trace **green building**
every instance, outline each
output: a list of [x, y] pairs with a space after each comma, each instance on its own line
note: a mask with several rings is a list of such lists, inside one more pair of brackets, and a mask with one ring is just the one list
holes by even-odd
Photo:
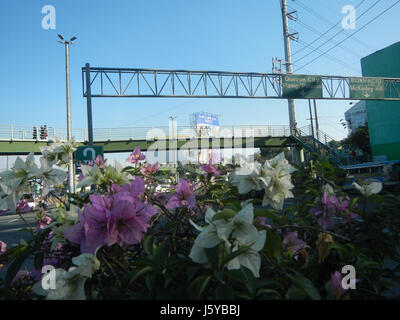
[[[400, 101], [366, 101], [366, 107], [368, 118], [368, 122], [372, 155], [375, 159], [400, 160]], [[363, 76], [378, 77], [385, 77], [400, 78], [400, 41], [390, 46], [363, 58], [361, 61], [362, 72]]]

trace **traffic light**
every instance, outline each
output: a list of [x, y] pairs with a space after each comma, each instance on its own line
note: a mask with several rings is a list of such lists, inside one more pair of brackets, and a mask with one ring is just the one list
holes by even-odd
[[36, 140], [37, 140], [37, 127], [33, 127], [32, 138]]
[[47, 130], [46, 126], [40, 126], [40, 139], [42, 140], [46, 140], [47, 136]]
[[47, 128], [47, 126], [45, 125], [43, 126], [41, 126], [40, 129], [40, 139], [42, 140], [46, 140], [48, 135]]

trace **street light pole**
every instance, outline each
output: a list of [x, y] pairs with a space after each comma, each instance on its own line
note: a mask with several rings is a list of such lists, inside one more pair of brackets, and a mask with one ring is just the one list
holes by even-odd
[[[283, 26], [283, 30], [285, 53], [285, 58], [286, 74], [292, 74], [292, 59], [290, 39], [289, 25], [288, 18], [287, 5], [286, 0], [280, 0], [282, 18]], [[291, 135], [295, 135], [294, 128], [296, 121], [296, 113], [295, 104], [293, 99], [288, 99], [288, 108], [290, 129]], [[297, 164], [300, 162], [300, 155], [295, 147], [291, 147], [292, 161]]]
[[[173, 149], [174, 157], [175, 176], [176, 181], [178, 181], [179, 177], [178, 171], [177, 168], [177, 137], [175, 134], [175, 126], [174, 121], [177, 117], [170, 116], [169, 118], [171, 121], [171, 127], [173, 143], [174, 151]], [[171, 144], [170, 145], [171, 147]]]
[[[72, 37], [68, 42], [60, 35], [57, 36], [62, 40], [59, 42], [65, 45], [65, 57], [66, 79], [66, 90], [67, 124], [67, 139], [70, 141], [72, 138], [71, 113], [70, 92], [70, 82], [69, 59], [69, 45], [72, 44], [76, 37]], [[69, 192], [74, 194], [75, 184], [75, 179], [73, 161], [73, 153], [70, 156], [70, 161], [68, 167], [68, 178]]]

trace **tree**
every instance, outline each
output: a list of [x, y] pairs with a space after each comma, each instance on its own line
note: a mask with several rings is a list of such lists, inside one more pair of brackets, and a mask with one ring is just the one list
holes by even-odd
[[370, 138], [369, 137], [368, 124], [364, 125], [366, 126], [361, 126], [359, 127], [354, 131], [346, 138], [342, 141], [342, 145], [349, 144], [357, 147], [363, 151], [369, 154], [371, 154]]

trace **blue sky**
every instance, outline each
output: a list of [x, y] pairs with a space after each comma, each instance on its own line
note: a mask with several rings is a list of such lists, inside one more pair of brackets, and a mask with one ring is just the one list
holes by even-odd
[[[173, 69], [270, 72], [272, 57], [284, 58], [282, 25], [278, 0], [117, 0], [113, 1], [99, 0], [72, 1], [60, 0], [2, 0], [0, 4], [0, 26], [3, 31], [0, 46], [0, 93], [0, 124], [14, 124], [31, 126], [45, 124], [56, 127], [66, 127], [64, 47], [57, 42], [57, 34], [61, 33], [67, 38], [74, 36], [78, 38], [71, 48], [71, 71], [72, 127], [77, 128], [87, 127], [86, 102], [82, 96], [81, 68], [88, 61], [92, 66]], [[177, 116], [178, 125], [189, 125], [189, 114], [198, 111], [204, 111], [220, 114], [220, 124], [225, 125], [256, 124], [288, 124], [287, 102], [283, 100], [213, 99], [103, 99], [93, 99], [94, 127], [151, 126], [166, 126], [170, 115]], [[360, 58], [399, 40], [400, 20], [400, 4], [356, 34], [357, 42], [351, 38], [342, 44], [353, 52], [339, 48], [330, 51], [331, 56], [351, 66], [345, 67], [325, 57], [317, 60], [298, 73], [342, 75], [360, 75]], [[299, 33], [301, 42], [292, 42], [294, 53], [318, 37], [309, 27], [323, 33], [343, 18], [342, 7], [349, 4], [356, 6], [361, 0], [288, 0], [289, 7], [298, 10], [298, 22], [290, 22], [291, 28]], [[319, 101], [318, 106], [321, 129], [336, 138], [343, 138], [348, 132], [338, 123], [349, 106], [347, 101]], [[353, 33], [397, 0], [383, 0], [359, 19], [355, 30], [347, 30], [348, 34]], [[44, 30], [41, 25], [44, 16], [41, 12], [43, 5], [53, 5], [56, 10], [56, 30]], [[309, 124], [308, 105], [307, 101], [296, 101], [298, 126]], [[359, 16], [377, 0], [365, 0], [356, 11]], [[311, 51], [308, 49], [294, 55], [295, 71], [297, 67], [297, 60]], [[299, 65], [309, 61], [319, 54], [314, 52], [300, 61]], [[340, 24], [326, 35], [330, 37], [341, 30]], [[348, 36], [342, 31], [334, 40], [340, 41]], [[325, 50], [334, 45], [330, 43], [320, 49]], [[313, 45], [321, 45], [325, 41], [321, 39]], [[317, 12], [319, 17], [309, 12]]]

